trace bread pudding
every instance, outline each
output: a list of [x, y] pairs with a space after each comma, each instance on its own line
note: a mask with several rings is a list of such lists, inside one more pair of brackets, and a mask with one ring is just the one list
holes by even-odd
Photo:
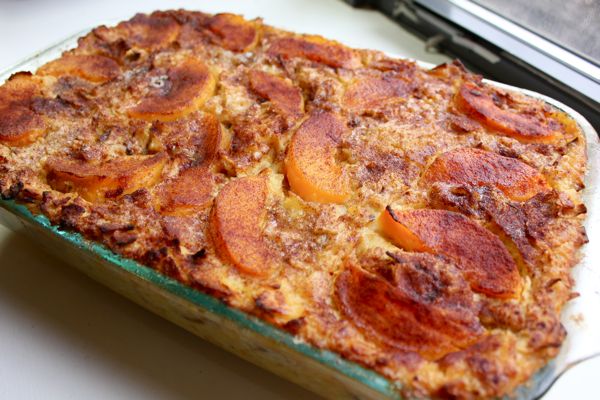
[[586, 165], [584, 133], [568, 115], [538, 100], [489, 84], [456, 61], [430, 69], [375, 51], [353, 49], [319, 36], [294, 34], [234, 14], [210, 14], [179, 10], [140, 14], [113, 27], [100, 26], [78, 40], [78, 46], [33, 72], [17, 72], [0, 87], [0, 191], [4, 199], [14, 199], [63, 229], [81, 233], [84, 237], [274, 325], [319, 348], [331, 350], [390, 379], [406, 397], [459, 398], [499, 397], [511, 393], [558, 353], [566, 334], [559, 317], [563, 306], [573, 296], [570, 270], [578, 261], [578, 250], [587, 240], [582, 224], [586, 210], [581, 195]]

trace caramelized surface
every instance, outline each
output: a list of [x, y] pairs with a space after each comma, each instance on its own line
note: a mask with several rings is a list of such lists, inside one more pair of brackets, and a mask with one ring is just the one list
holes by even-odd
[[127, 111], [130, 116], [146, 120], [153, 120], [170, 121], [184, 116], [198, 109], [213, 94], [215, 87], [215, 79], [207, 65], [196, 59], [187, 59], [179, 64], [167, 69], [165, 82], [154, 88], [136, 105]]
[[311, 115], [298, 129], [295, 133], [288, 148], [285, 165], [287, 179], [293, 191], [305, 200], [323, 203], [342, 203], [349, 197], [349, 188], [342, 168], [336, 160], [336, 148], [343, 134], [345, 128], [337, 116], [330, 113], [317, 113]]
[[515, 262], [506, 248], [499, 238], [477, 224], [460, 214], [442, 210], [416, 210], [405, 212], [397, 212], [389, 207], [380, 215], [380, 222], [383, 232], [397, 245], [409, 251], [421, 251], [448, 256], [457, 264], [474, 291], [483, 293], [493, 297], [514, 297], [519, 295], [521, 287], [521, 279]]
[[45, 125], [42, 118], [26, 107], [15, 105], [0, 108], [0, 142], [12, 146], [25, 146], [30, 144], [45, 133]]
[[295, 119], [299, 117], [303, 114], [304, 110], [302, 93], [300, 89], [284, 79], [258, 70], [251, 70], [249, 73], [250, 86], [252, 90], [262, 97], [269, 100], [277, 110], [283, 116]]
[[9, 105], [25, 105], [30, 104], [33, 97], [41, 95], [41, 82], [37, 77], [27, 72], [23, 72], [12, 75], [0, 88], [0, 107], [6, 107]]
[[175, 158], [183, 159], [186, 162], [192, 162], [199, 165], [210, 166], [216, 161], [219, 155], [219, 151], [224, 150], [229, 146], [230, 142], [229, 134], [222, 128], [220, 123], [216, 117], [212, 114], [204, 113], [192, 113], [186, 117], [175, 121], [157, 122], [153, 124], [153, 130], [162, 144], [167, 143], [171, 152]]
[[265, 178], [261, 176], [249, 178], [239, 178], [232, 181], [222, 188], [215, 200], [211, 217], [211, 227], [216, 249], [220, 257], [236, 266], [242, 272], [250, 275], [263, 276], [269, 272], [271, 256], [265, 243], [262, 232], [262, 227], [266, 214], [266, 202], [268, 190]]
[[32, 109], [32, 104], [36, 97], [41, 96], [39, 80], [27, 73], [13, 75], [0, 89], [0, 142], [12, 146], [25, 146], [32, 143], [45, 133], [45, 124], [41, 115], [35, 113]]
[[268, 54], [274, 56], [278, 56], [286, 58], [301, 57], [335, 68], [354, 68], [359, 66], [360, 62], [357, 56], [347, 48], [336, 42], [325, 39], [319, 36], [306, 36], [302, 38], [296, 37], [286, 37], [275, 39], [271, 44], [268, 50]]
[[476, 186], [492, 186], [501, 190], [510, 198], [517, 201], [525, 201], [539, 193], [550, 189], [544, 177], [535, 169], [519, 160], [502, 156], [492, 152], [474, 149], [461, 148], [444, 153], [437, 157], [425, 172], [422, 178], [423, 183], [427, 185], [438, 182]]
[[161, 214], [175, 216], [182, 216], [191, 215], [209, 206], [213, 198], [214, 178], [213, 174], [204, 167], [193, 167], [183, 171], [177, 176], [167, 181], [158, 188], [155, 198], [157, 208], [160, 210]]
[[245, 20], [243, 17], [233, 14], [223, 13], [216, 15], [210, 19], [207, 25], [210, 31], [216, 35], [216, 42], [223, 47], [229, 50], [237, 52], [242, 52], [251, 50], [257, 44], [259, 37], [259, 32], [257, 28], [257, 23]]
[[546, 143], [554, 141], [560, 137], [562, 128], [559, 122], [551, 117], [547, 116], [543, 109], [531, 110], [524, 109], [519, 112], [519, 103], [508, 94], [502, 93], [494, 89], [477, 85], [467, 81], [462, 84], [456, 96], [456, 103], [458, 108], [468, 115], [480, 121], [490, 128], [504, 134], [525, 142], [535, 142]]
[[163, 152], [152, 156], [125, 156], [96, 164], [84, 163], [79, 161], [56, 158], [50, 159], [47, 164], [47, 177], [49, 185], [56, 190], [64, 192], [76, 192], [88, 201], [97, 202], [131, 193], [139, 189], [151, 187], [158, 182], [167, 158]]
[[111, 42], [116, 42], [120, 39], [123, 40], [132, 47], [152, 51], [167, 47], [176, 40], [180, 30], [180, 26], [171, 18], [164, 16], [156, 15], [152, 17], [143, 14], [139, 14], [130, 20], [121, 23], [114, 29], [107, 29], [102, 26], [96, 34]]
[[565, 335], [559, 311], [572, 296], [571, 268], [578, 262], [578, 249], [586, 242], [582, 196], [586, 166], [586, 138], [570, 116], [538, 100], [484, 82], [457, 61], [427, 70], [410, 61], [391, 58], [377, 51], [354, 49], [318, 36], [289, 33], [230, 13], [213, 15], [179, 10], [140, 14], [113, 27], [98, 27], [79, 40], [77, 46], [33, 73], [17, 73], [0, 87], [0, 196], [22, 202], [63, 229], [76, 231], [108, 248], [295, 335], [299, 341], [334, 352], [389, 379], [403, 398], [504, 398], [558, 354]]
[[399, 79], [382, 77], [362, 77], [354, 80], [350, 85], [344, 95], [343, 104], [354, 112], [361, 113], [376, 108], [385, 103], [405, 97], [411, 89], [409, 83]]
[[65, 55], [59, 59], [46, 64], [39, 69], [37, 73], [44, 75], [52, 75], [57, 77], [64, 76], [76, 76], [97, 83], [103, 83], [113, 79], [120, 75], [120, 66], [114, 59], [99, 55]]
[[355, 266], [345, 269], [336, 280], [336, 295], [342, 310], [359, 328], [387, 345], [407, 351], [415, 351], [428, 359], [438, 359], [447, 354], [474, 343], [484, 331], [477, 318], [476, 308], [472, 298], [472, 294], [458, 272], [454, 267], [426, 255], [412, 257], [390, 254], [399, 260], [393, 263], [380, 262], [378, 273], [385, 274], [386, 278], [367, 272]]

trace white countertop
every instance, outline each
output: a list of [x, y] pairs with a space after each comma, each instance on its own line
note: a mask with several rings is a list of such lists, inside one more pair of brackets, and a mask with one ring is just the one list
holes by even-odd
[[[165, 399], [214, 398], [279, 399], [298, 399], [315, 398], [312, 394], [205, 342], [137, 306], [36, 248], [34, 244], [0, 226], [0, 399]], [[377, 12], [355, 10], [338, 0], [250, 1], [160, 1], [0, 0], [0, 70], [72, 34], [103, 22], [128, 18], [136, 12], [172, 8], [196, 9], [209, 12], [230, 11], [250, 17], [262, 16], [266, 23], [296, 31], [322, 34], [353, 46], [373, 48], [435, 63], [446, 61], [443, 56], [426, 53], [420, 41]], [[568, 372], [544, 400], [553, 400], [566, 398], [593, 399], [592, 383], [600, 379], [600, 360], [585, 364]]]

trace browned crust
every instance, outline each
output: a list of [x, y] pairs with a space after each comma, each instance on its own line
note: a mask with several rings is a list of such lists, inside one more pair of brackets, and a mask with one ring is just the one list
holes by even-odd
[[72, 55], [66, 54], [59, 59], [48, 63], [41, 67], [37, 73], [43, 75], [52, 75], [57, 77], [66, 76], [77, 76], [90, 81], [98, 83], [103, 83], [113, 79], [120, 75], [120, 65], [112, 58], [100, 55]]
[[[453, 260], [461, 270], [465, 279], [475, 291], [487, 294], [488, 296], [505, 298], [519, 296], [521, 287], [521, 279], [515, 261], [499, 238], [479, 225], [460, 214], [451, 211], [424, 209], [399, 212], [395, 212], [390, 206], [383, 213], [385, 219], [388, 214], [393, 221], [409, 231], [422, 243], [417, 250], [446, 256]], [[403, 231], [399, 234], [389, 229], [383, 229], [396, 243], [410, 251], [414, 249], [409, 246], [403, 246]]]
[[137, 104], [128, 110], [130, 116], [151, 121], [155, 120], [170, 121], [186, 115], [200, 107], [213, 93], [215, 84], [213, 75], [207, 65], [199, 60], [189, 59], [183, 61], [178, 64], [167, 69], [166, 74], [166, 83], [156, 88], [150, 89], [148, 94]]
[[222, 259], [232, 264], [244, 273], [255, 275], [264, 275], [270, 271], [270, 256], [265, 243], [262, 231], [262, 227], [266, 212], [267, 185], [264, 177], [259, 176], [248, 178], [239, 178], [228, 183], [217, 195], [211, 218], [211, 230], [217, 252]]
[[539, 142], [551, 142], [557, 139], [562, 133], [562, 128], [558, 121], [551, 118], [547, 118], [543, 109], [531, 110], [527, 113], [521, 111], [518, 103], [513, 103], [509, 95], [505, 99], [494, 89], [466, 81], [461, 86], [456, 97], [457, 107], [474, 118], [479, 120], [492, 129], [524, 141]]
[[518, 201], [528, 200], [540, 192], [549, 190], [549, 186], [541, 173], [523, 162], [513, 158], [505, 157], [493, 152], [467, 148], [460, 148], [442, 154], [428, 167], [423, 176], [422, 180], [424, 184], [429, 185], [438, 182], [476, 186], [493, 186], [504, 192], [508, 197]]
[[403, 98], [410, 92], [412, 88], [409, 82], [399, 79], [384, 77], [371, 77], [362, 77], [353, 81], [345, 92], [343, 102], [344, 106], [355, 112], [359, 113], [378, 108], [380, 104]]
[[107, 198], [112, 198], [131, 193], [139, 189], [155, 185], [158, 181], [167, 158], [163, 152], [152, 156], [125, 156], [97, 164], [54, 158], [47, 161], [47, 182], [53, 189], [66, 192], [73, 191], [78, 193], [88, 201], [101, 201]]
[[45, 125], [42, 118], [26, 107], [14, 105], [9, 107], [0, 108], [0, 142], [14, 146], [24, 146], [31, 143], [44, 134], [45, 129]]
[[40, 87], [42, 83], [29, 73], [24, 72], [13, 75], [0, 89], [0, 143], [15, 146], [24, 146], [33, 142], [45, 134], [45, 124], [42, 115], [35, 113], [32, 109], [32, 105], [36, 98], [40, 97], [41, 93]]
[[327, 40], [319, 36], [306, 36], [304, 37], [289, 37], [277, 38], [273, 40], [267, 52], [270, 56], [277, 56], [287, 58], [301, 57], [327, 65], [331, 67], [340, 68], [353, 68], [359, 66], [359, 61], [357, 55], [349, 49], [342, 45], [336, 42]]
[[213, 199], [214, 179], [214, 175], [206, 168], [201, 166], [186, 169], [181, 172], [175, 177], [167, 181], [158, 187], [155, 193], [155, 202], [157, 207], [161, 214], [175, 216], [183, 216], [197, 214], [199, 210], [208, 207]]
[[208, 20], [207, 26], [210, 31], [215, 34], [215, 39], [213, 39], [216, 43], [226, 49], [237, 52], [249, 51], [255, 46], [259, 38], [259, 31], [257, 28], [258, 22], [245, 20], [243, 17], [233, 14], [223, 13], [214, 16]]
[[357, 267], [350, 266], [342, 272], [336, 280], [336, 297], [339, 301], [341, 310], [365, 333], [386, 345], [399, 348], [404, 351], [415, 351], [426, 358], [436, 360], [447, 354], [469, 346], [474, 343], [483, 332], [477, 316], [477, 310], [470, 291], [456, 268], [449, 264], [443, 264], [438, 260], [421, 255], [410, 259], [402, 254], [398, 257], [390, 253], [395, 263], [380, 262], [377, 267], [380, 274], [386, 275], [391, 282]]
[[284, 79], [258, 70], [250, 70], [249, 75], [250, 87], [260, 96], [271, 101], [276, 109], [286, 117], [297, 118], [303, 114], [303, 97], [300, 89]]
[[[542, 102], [488, 85], [456, 61], [425, 72], [410, 61], [393, 59], [374, 51], [353, 49], [320, 37], [286, 32], [230, 14], [210, 15], [199, 12], [165, 11], [135, 17], [112, 28], [100, 27], [79, 40], [78, 47], [34, 73], [18, 73], [0, 88], [0, 195], [25, 202], [63, 228], [76, 231], [150, 267], [286, 330], [317, 347], [332, 350], [399, 383], [407, 397], [430, 396], [458, 398], [501, 397], [528, 379], [557, 353], [565, 336], [559, 312], [572, 295], [571, 269], [578, 261], [578, 250], [586, 241], [581, 193], [586, 165], [584, 136], [572, 119]], [[387, 216], [392, 235], [381, 229], [377, 215]]]
[[339, 117], [332, 113], [319, 113], [311, 114], [301, 125], [294, 134], [288, 147], [285, 164], [286, 176], [292, 190], [302, 198], [309, 201], [341, 203], [348, 198], [348, 189], [343, 170], [336, 159], [337, 147], [345, 130], [344, 126]]

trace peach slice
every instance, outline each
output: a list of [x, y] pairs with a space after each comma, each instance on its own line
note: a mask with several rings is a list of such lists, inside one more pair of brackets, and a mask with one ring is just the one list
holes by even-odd
[[184, 158], [185, 162], [190, 162], [194, 164], [200, 164], [207, 167], [211, 165], [217, 158], [220, 150], [224, 150], [229, 146], [231, 139], [230, 135], [227, 130], [223, 129], [220, 123], [213, 113], [191, 113], [186, 118], [182, 118], [175, 121], [156, 123], [154, 126], [160, 137], [161, 142], [167, 147], [172, 155]]
[[361, 63], [360, 57], [351, 49], [337, 42], [328, 40], [320, 36], [312, 35], [307, 35], [300, 37], [291, 37], [274, 39], [267, 51], [268, 55], [288, 58], [301, 57], [336, 68], [346, 68], [350, 69], [360, 67]]
[[521, 280], [518, 269], [513, 259], [505, 246], [499, 238], [481, 226], [458, 213], [442, 210], [423, 209], [400, 212], [395, 212], [388, 206], [379, 217], [380, 226], [384, 234], [390, 238], [393, 243], [409, 251], [425, 252], [444, 255], [456, 262], [474, 291], [498, 298], [511, 298], [519, 295], [521, 284]]
[[127, 111], [130, 117], [151, 121], [155, 120], [166, 121], [171, 121], [184, 116], [201, 107], [204, 103], [214, 92], [216, 84], [216, 79], [207, 65], [198, 60], [188, 59], [168, 69], [167, 74], [168, 81], [162, 88], [152, 91], [135, 106]]
[[251, 89], [260, 96], [269, 100], [277, 110], [281, 114], [286, 117], [297, 118], [303, 114], [304, 110], [302, 93], [300, 89], [287, 80], [268, 73], [257, 70], [251, 70], [248, 75]]
[[361, 78], [356, 78], [350, 85], [346, 91], [343, 98], [344, 106], [352, 111], [360, 113], [364, 112], [370, 109], [377, 108], [382, 104], [392, 99], [404, 97], [410, 90], [410, 85], [406, 82], [400, 79], [380, 77], [363, 77]]
[[251, 50], [256, 46], [259, 38], [259, 32], [255, 22], [245, 20], [242, 16], [226, 13], [214, 15], [208, 22], [207, 28], [217, 36], [217, 44], [229, 50], [236, 52], [243, 52]]
[[261, 226], [266, 216], [266, 205], [268, 190], [266, 178], [262, 176], [248, 177], [233, 180], [223, 187], [217, 196], [214, 203], [211, 218], [211, 230], [217, 253], [224, 260], [231, 263], [243, 273], [256, 276], [265, 276], [271, 268], [271, 255], [264, 241]]
[[446, 152], [437, 157], [424, 173], [421, 181], [428, 185], [435, 182], [441, 182], [459, 184], [465, 184], [473, 186], [494, 186], [503, 192], [510, 198], [516, 201], [526, 201], [540, 192], [550, 189], [544, 177], [534, 168], [516, 159], [502, 156], [492, 152], [482, 150], [466, 148], [461, 148]]
[[153, 155], [137, 156], [125, 156], [96, 164], [58, 158], [52, 158], [47, 163], [47, 181], [53, 189], [64, 192], [75, 192], [85, 199], [91, 202], [100, 202], [108, 198], [112, 198], [131, 193], [139, 189], [151, 187], [159, 181], [162, 170], [168, 158], [164, 152]]
[[[414, 266], [406, 263], [387, 266], [387, 272], [398, 276], [398, 282], [389, 282], [381, 277], [354, 266], [346, 269], [335, 280], [335, 294], [338, 305], [344, 315], [367, 336], [398, 350], [416, 352], [426, 359], [435, 360], [473, 344], [483, 334], [483, 329], [478, 320], [472, 294], [461, 277], [452, 276], [442, 270], [436, 270], [435, 261], [424, 259]], [[438, 262], [444, 268], [449, 265]]]
[[0, 108], [3, 108], [13, 104], [24, 106], [28, 105], [35, 96], [41, 96], [40, 79], [28, 72], [20, 72], [11, 76], [0, 88]]
[[[515, 107], [514, 99], [508, 94], [487, 86], [481, 86], [465, 80], [459, 89], [455, 99], [455, 103], [458, 109], [492, 129], [524, 142], [551, 143], [561, 136], [562, 127], [559, 122], [545, 115], [541, 106], [535, 106], [538, 112], [531, 113], [531, 105], [526, 105], [521, 111]], [[544, 117], [537, 117], [542, 113]]]
[[56, 76], [69, 75], [76, 76], [89, 81], [97, 83], [104, 83], [117, 77], [120, 73], [120, 66], [116, 61], [109, 57], [98, 55], [84, 55], [66, 54], [60, 58], [46, 64], [38, 69], [37, 73], [43, 75], [49, 75]]
[[42, 118], [26, 107], [16, 105], [0, 108], [0, 143], [11, 146], [25, 146], [30, 144], [46, 133], [45, 124]]
[[145, 49], [153, 51], [166, 47], [176, 40], [180, 31], [180, 25], [173, 19], [167, 16], [137, 14], [131, 20], [120, 23], [113, 31], [118, 33], [131, 46]]
[[197, 160], [203, 165], [209, 167], [218, 157], [219, 151], [227, 149], [231, 141], [231, 137], [227, 130], [224, 129], [215, 115], [206, 113], [200, 120], [196, 120], [193, 128], [202, 133], [202, 145], [197, 144], [198, 136], [195, 135], [190, 138], [189, 146], [195, 147], [198, 151], [197, 155], [200, 156]]
[[32, 101], [35, 96], [41, 96], [41, 92], [39, 83], [36, 78], [29, 73], [19, 73], [10, 77], [8, 81], [0, 87], [0, 143], [11, 146], [25, 146], [32, 143], [45, 133], [46, 129], [45, 124], [41, 116], [33, 112], [30, 107]]
[[187, 216], [195, 213], [209, 206], [212, 200], [212, 191], [214, 187], [214, 175], [204, 167], [193, 167], [183, 171], [177, 176], [159, 186], [155, 194], [155, 205], [161, 214], [172, 216]]
[[323, 203], [344, 203], [349, 196], [349, 186], [342, 167], [337, 163], [335, 157], [338, 143], [345, 129], [345, 125], [336, 115], [329, 112], [313, 113], [298, 129], [293, 136], [287, 150], [285, 162], [285, 172], [292, 191], [305, 200]]

